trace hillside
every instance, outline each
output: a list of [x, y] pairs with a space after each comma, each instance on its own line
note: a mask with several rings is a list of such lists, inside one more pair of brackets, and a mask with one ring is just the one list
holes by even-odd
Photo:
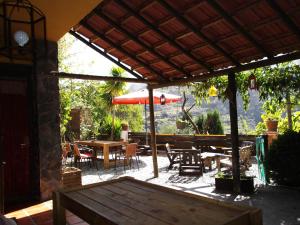
[[[240, 95], [237, 96], [238, 113], [239, 123], [239, 133], [247, 133], [251, 130], [255, 129], [256, 124], [261, 121], [260, 116], [262, 112], [261, 107], [262, 103], [259, 101], [257, 92], [250, 92], [250, 102], [249, 109], [246, 111], [243, 110], [243, 105]], [[178, 133], [183, 132], [176, 129], [176, 119], [180, 117], [181, 109], [181, 103], [172, 103], [174, 104], [162, 105], [155, 105], [155, 109], [156, 127], [158, 132], [163, 133]], [[222, 123], [223, 121], [224, 129], [225, 133], [230, 133], [230, 124], [229, 109], [229, 105], [228, 101], [222, 102], [216, 97], [211, 97], [210, 103], [203, 103], [201, 106], [197, 105], [191, 110], [191, 114], [194, 120], [201, 114], [207, 115], [205, 114], [210, 111], [217, 110], [220, 112]], [[162, 92], [183, 96], [183, 91], [187, 91], [185, 92], [188, 93], [187, 87], [170, 87], [159, 90]], [[186, 108], [190, 107], [195, 101], [194, 96], [187, 94], [188, 102], [187, 100]]]

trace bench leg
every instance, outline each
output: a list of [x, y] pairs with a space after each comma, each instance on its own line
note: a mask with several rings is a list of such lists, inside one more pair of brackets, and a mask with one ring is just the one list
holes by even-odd
[[53, 224], [56, 225], [66, 225], [66, 222], [65, 209], [62, 205], [61, 207], [60, 196], [59, 192], [53, 192]]

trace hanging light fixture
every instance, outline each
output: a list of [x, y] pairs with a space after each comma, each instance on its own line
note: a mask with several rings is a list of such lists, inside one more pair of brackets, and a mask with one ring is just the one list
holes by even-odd
[[161, 105], [165, 105], [166, 103], [166, 98], [164, 94], [163, 93], [160, 97], [160, 103]]
[[17, 59], [27, 60], [34, 61], [38, 57], [45, 54], [47, 50], [46, 33], [46, 19], [44, 15], [38, 8], [34, 6], [27, 0], [5, 0], [0, 3], [0, 25], [1, 23], [0, 32], [0, 54], [12, 60]]
[[208, 93], [208, 94], [210, 97], [214, 97], [218, 96], [218, 92], [217, 88], [213, 85], [209, 88]]
[[249, 81], [249, 88], [252, 90], [256, 90], [257, 88], [257, 83], [255, 75], [252, 73], [251, 74], [248, 79]]

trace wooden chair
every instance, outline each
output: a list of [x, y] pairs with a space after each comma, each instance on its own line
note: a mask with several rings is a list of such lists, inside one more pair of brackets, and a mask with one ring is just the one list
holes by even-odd
[[115, 170], [117, 166], [117, 160], [123, 160], [123, 167], [125, 171], [126, 169], [126, 164], [129, 165], [129, 166], [131, 170], [133, 158], [135, 158], [136, 164], [139, 170], [139, 164], [137, 154], [137, 150], [138, 144], [136, 143], [129, 143], [131, 144], [127, 144], [125, 148], [125, 152], [123, 151], [116, 152], [115, 157]]
[[62, 154], [63, 162], [66, 166], [68, 159], [69, 158], [71, 158], [71, 167], [72, 165], [72, 151], [70, 143], [66, 142], [67, 143], [62, 143]]
[[169, 143], [166, 143], [165, 148], [167, 157], [168, 157], [170, 163], [168, 169], [171, 169], [172, 168], [174, 164], [179, 164], [180, 162], [180, 156], [178, 152], [172, 151], [172, 150]]
[[201, 152], [198, 150], [183, 150], [180, 154], [180, 160], [179, 175], [194, 175], [201, 176], [203, 173], [203, 163], [201, 157]]
[[[243, 171], [248, 170], [252, 164], [251, 165], [251, 160], [252, 150], [253, 146], [249, 146], [251, 145], [247, 146], [239, 147], [239, 152], [240, 158], [239, 163], [240, 161], [240, 170]], [[220, 167], [226, 167], [229, 169], [233, 168], [232, 167], [232, 158], [231, 156], [220, 160]]]
[[75, 143], [73, 146], [74, 159], [74, 163], [76, 167], [80, 167], [80, 163], [83, 161], [85, 161], [89, 163], [90, 167], [93, 165], [91, 164], [92, 162], [94, 166], [95, 165], [96, 169], [98, 169], [96, 162], [96, 160], [95, 156], [93, 152], [87, 152], [81, 153], [79, 148], [77, 144]]

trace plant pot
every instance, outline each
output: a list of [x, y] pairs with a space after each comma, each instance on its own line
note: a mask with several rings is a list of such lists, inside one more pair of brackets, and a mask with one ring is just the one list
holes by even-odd
[[127, 125], [129, 124], [121, 124], [122, 129], [123, 131], [127, 131], [129, 126]]
[[268, 120], [267, 119], [266, 124], [268, 131], [270, 131], [277, 132], [278, 122], [279, 121], [273, 120]]
[[[225, 177], [219, 178], [215, 177], [215, 186], [217, 191], [228, 192], [232, 192], [233, 190], [233, 181], [232, 177]], [[242, 193], [253, 193], [254, 191], [254, 182], [253, 177], [245, 177], [240, 179], [240, 188]]]
[[75, 167], [66, 167], [66, 168], [62, 170], [62, 180], [61, 180], [63, 188], [68, 188], [77, 187], [82, 185], [81, 174], [81, 170]]

